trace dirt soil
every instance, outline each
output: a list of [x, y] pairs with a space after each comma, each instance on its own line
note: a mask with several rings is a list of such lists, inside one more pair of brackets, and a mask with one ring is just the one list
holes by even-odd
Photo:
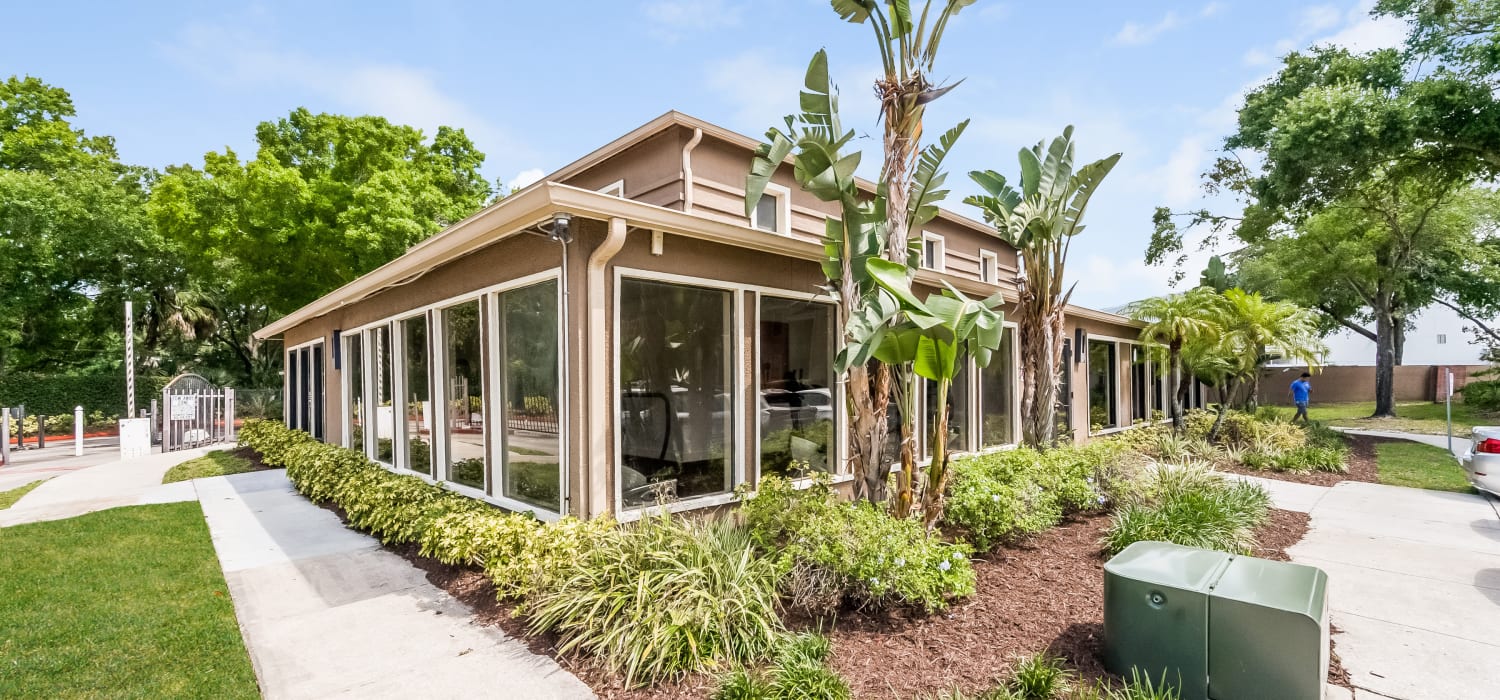
[[[939, 615], [871, 614], [849, 610], [832, 623], [833, 654], [830, 663], [860, 698], [907, 698], [932, 696], [945, 690], [984, 691], [1004, 680], [1014, 660], [1044, 649], [1062, 657], [1087, 682], [1107, 676], [1101, 662], [1104, 554], [1098, 544], [1109, 522], [1108, 515], [1074, 519], [1019, 546], [1006, 547], [976, 562], [977, 594]], [[496, 601], [494, 587], [481, 572], [471, 567], [449, 566], [419, 555], [415, 544], [389, 548], [426, 572], [427, 579], [470, 607], [478, 624], [499, 626], [510, 636], [525, 641], [534, 653], [549, 655], [587, 684], [602, 698], [610, 700], [684, 700], [712, 695], [715, 679], [705, 674], [647, 688], [625, 689], [620, 677], [590, 660], [558, 655], [554, 635], [528, 635], [523, 621], [513, 616], [514, 605]], [[1307, 528], [1307, 515], [1273, 509], [1271, 520], [1259, 530], [1257, 556], [1286, 561], [1285, 548], [1299, 541]], [[1347, 676], [1334, 655], [1329, 681], [1347, 686]], [[793, 628], [816, 626], [812, 621], [792, 620]]]
[[279, 468], [266, 464], [262, 461], [260, 453], [254, 449], [247, 446], [242, 446], [228, 452], [230, 455], [247, 460], [251, 464], [247, 471], [257, 471], [274, 469]]
[[1375, 447], [1378, 443], [1397, 441], [1392, 439], [1358, 435], [1345, 435], [1349, 445], [1348, 472], [1343, 474], [1324, 472], [1312, 472], [1305, 474], [1251, 469], [1236, 465], [1217, 464], [1216, 470], [1271, 479], [1323, 486], [1331, 486], [1344, 481], [1355, 481], [1371, 483], [1379, 483]]

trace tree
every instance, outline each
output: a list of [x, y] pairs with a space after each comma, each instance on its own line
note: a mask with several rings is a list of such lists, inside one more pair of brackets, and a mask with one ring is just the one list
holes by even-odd
[[1132, 303], [1125, 310], [1130, 317], [1145, 324], [1140, 333], [1140, 340], [1166, 348], [1171, 385], [1173, 389], [1170, 416], [1175, 431], [1180, 432], [1183, 426], [1182, 387], [1186, 378], [1183, 361], [1184, 348], [1202, 339], [1215, 337], [1218, 327], [1214, 320], [1222, 303], [1221, 297], [1207, 287], [1199, 287], [1187, 292], [1149, 298]]
[[1072, 239], [1085, 229], [1082, 221], [1090, 198], [1122, 155], [1117, 153], [1074, 170], [1073, 126], [1068, 126], [1060, 137], [1020, 151], [1020, 190], [1011, 187], [1005, 177], [994, 171], [970, 172], [970, 176], [988, 195], [968, 197], [965, 202], [979, 207], [1000, 238], [1016, 248], [1021, 258], [1021, 273], [1017, 280], [1018, 299], [1015, 310], [1020, 364], [1027, 381], [1023, 384], [1021, 405], [1022, 429], [1025, 444], [1044, 448], [1054, 443], [1054, 411], [1056, 406], [1066, 306], [1073, 287], [1064, 288], [1067, 258]]
[[[925, 2], [919, 15], [913, 15], [910, 1], [891, 1], [884, 10], [878, 0], [831, 0], [831, 6], [843, 20], [872, 27], [884, 70], [873, 86], [880, 103], [880, 121], [883, 127], [880, 213], [883, 217], [883, 234], [875, 243], [875, 254], [904, 265], [913, 253], [913, 231], [936, 216], [938, 197], [923, 203], [921, 192], [937, 193], [941, 184], [927, 181], [942, 174], [936, 167], [924, 168], [928, 153], [921, 148], [925, 107], [957, 85], [935, 86], [926, 75], [933, 68], [939, 44], [952, 17], [976, 0], [941, 0], [934, 16], [932, 0]], [[849, 380], [852, 423], [859, 428], [850, 459], [856, 472], [869, 477], [856, 485], [856, 493], [872, 500], [884, 500], [885, 477], [876, 473], [887, 461], [881, 454], [889, 399], [892, 393], [891, 366], [877, 362], [871, 367], [852, 370]], [[915, 460], [913, 434], [904, 427], [900, 448], [902, 464]], [[954, 140], [962, 130], [962, 125], [948, 132]]]
[[392, 124], [381, 117], [316, 114], [300, 108], [281, 120], [261, 123], [256, 130], [258, 149], [255, 159], [242, 162], [232, 150], [206, 153], [202, 170], [187, 165], [170, 168], [153, 189], [148, 212], [159, 231], [182, 252], [190, 282], [188, 298], [212, 319], [198, 329], [220, 357], [233, 363], [237, 380], [256, 387], [273, 381], [277, 358], [252, 337], [252, 331], [394, 258], [414, 244], [482, 207], [491, 192], [477, 170], [484, 159], [461, 130], [440, 126], [430, 143], [416, 128]]
[[[149, 323], [161, 310], [149, 302], [170, 286], [177, 272], [172, 255], [150, 226], [144, 212], [149, 171], [120, 163], [111, 138], [84, 134], [69, 121], [77, 115], [69, 93], [33, 77], [11, 77], [0, 83], [0, 300], [0, 374], [16, 371], [54, 372], [119, 368], [124, 337], [120, 329], [122, 302], [128, 298], [143, 302], [138, 310]], [[151, 360], [156, 339], [149, 336], [144, 359]]]
[[[846, 391], [850, 421], [850, 460], [856, 479], [856, 495], [872, 502], [885, 502], [890, 462], [881, 455], [886, 429], [886, 394], [878, 391], [889, 391], [889, 374], [883, 363], [876, 366], [885, 372], [884, 390], [870, 367], [874, 348], [853, 346], [850, 341], [878, 331], [860, 323], [888, 323], [895, 309], [871, 315], [864, 313], [866, 305], [880, 301], [867, 263], [880, 258], [888, 216], [884, 186], [872, 197], [861, 192], [854, 176], [862, 154], [842, 152], [854, 138], [854, 131], [844, 129], [839, 115], [837, 92], [829, 77], [826, 52], [818, 51], [810, 61], [801, 98], [803, 113], [786, 118], [785, 128], [771, 128], [753, 158], [746, 184], [746, 215], [750, 215], [772, 176], [789, 156], [793, 158], [793, 174], [800, 187], [822, 201], [839, 202], [841, 215], [826, 218], [822, 269], [838, 306], [846, 341], [837, 358], [836, 371], [849, 374]], [[964, 122], [922, 151], [917, 177], [904, 219], [906, 225], [919, 227], [935, 217], [938, 203], [946, 194], [941, 163], [968, 122]], [[903, 465], [915, 463], [908, 420], [903, 422]], [[911, 265], [910, 257], [902, 257], [901, 266]]]
[[1240, 403], [1246, 410], [1254, 410], [1257, 402], [1261, 366], [1273, 357], [1299, 361], [1311, 367], [1316, 367], [1326, 349], [1318, 337], [1317, 328], [1311, 312], [1293, 303], [1267, 300], [1262, 295], [1232, 287], [1221, 294], [1222, 303], [1217, 304], [1220, 344], [1231, 361], [1220, 403], [1231, 404], [1236, 387], [1242, 384], [1248, 391]]
[[[911, 289], [915, 271], [909, 266], [874, 258], [867, 263], [869, 273], [879, 288], [879, 301], [862, 307], [870, 317], [855, 325], [859, 334], [849, 345], [858, 354], [870, 352], [887, 365], [910, 366], [913, 374], [935, 383], [937, 413], [930, 432], [931, 455], [922, 496], [922, 516], [927, 528], [935, 527], [942, 514], [949, 474], [948, 425], [948, 396], [951, 385], [971, 356], [979, 368], [988, 366], [993, 352], [999, 348], [1003, 334], [1002, 294], [980, 301], [973, 300], [950, 286], [943, 292], [918, 299]], [[915, 463], [903, 460], [893, 512], [896, 517], [907, 517], [911, 511], [915, 477]], [[905, 422], [915, 426], [917, 413], [909, 408], [902, 414]], [[915, 394], [914, 380], [904, 388], [907, 396]]]

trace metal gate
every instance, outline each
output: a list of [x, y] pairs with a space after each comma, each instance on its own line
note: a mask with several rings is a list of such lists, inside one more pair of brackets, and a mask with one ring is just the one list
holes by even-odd
[[219, 388], [196, 374], [184, 374], [173, 379], [163, 388], [161, 415], [162, 452], [167, 452], [234, 440], [234, 390], [230, 388]]

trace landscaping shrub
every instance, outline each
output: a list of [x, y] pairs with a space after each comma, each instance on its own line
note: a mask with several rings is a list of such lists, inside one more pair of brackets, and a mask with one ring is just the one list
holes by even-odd
[[851, 691], [843, 680], [825, 665], [831, 647], [826, 637], [810, 632], [784, 638], [779, 644], [772, 663], [764, 673], [745, 668], [738, 668], [721, 677], [718, 687], [712, 697], [716, 700], [845, 700], [851, 696]]
[[649, 682], [703, 670], [716, 663], [751, 663], [768, 655], [784, 631], [777, 613], [777, 568], [771, 559], [758, 556], [747, 530], [723, 521], [701, 525], [667, 517], [647, 517], [634, 527], [615, 530], [612, 536], [600, 538], [561, 571], [553, 583], [531, 594], [526, 611], [532, 632], [557, 632], [560, 652], [580, 651], [601, 658], [610, 669], [623, 673], [628, 683]]
[[1500, 380], [1473, 381], [1464, 386], [1461, 390], [1464, 403], [1483, 411], [1500, 411]]
[[1181, 466], [1162, 466], [1146, 471], [1123, 501], [1105, 538], [1106, 549], [1113, 555], [1136, 541], [1154, 540], [1248, 555], [1254, 546], [1254, 529], [1267, 520], [1270, 503], [1269, 495], [1258, 485], [1240, 481], [1231, 481], [1202, 465], [1189, 464]]
[[950, 488], [944, 514], [944, 523], [957, 531], [980, 550], [985, 552], [998, 543], [1013, 542], [1056, 525], [1065, 515], [1104, 508], [1109, 503], [1109, 487], [1118, 477], [1120, 462], [1125, 459], [1125, 450], [1120, 444], [1110, 441], [1099, 441], [1083, 447], [1073, 446], [1061, 447], [1043, 452], [1022, 448], [962, 458], [953, 462]]
[[1069, 689], [1073, 674], [1065, 667], [1062, 658], [1043, 652], [1024, 658], [1016, 665], [1009, 686], [1012, 696], [1028, 700], [1049, 700], [1060, 697]]
[[914, 519], [895, 519], [869, 503], [841, 503], [823, 481], [801, 490], [780, 477], [762, 476], [756, 495], [744, 502], [741, 511], [754, 542], [774, 558], [785, 575], [781, 584], [794, 606], [815, 614], [830, 614], [844, 604], [880, 609], [903, 607], [934, 611], [946, 608], [951, 600], [972, 594], [975, 582], [967, 544], [948, 544]]
[[[317, 442], [307, 433], [290, 429], [279, 422], [266, 420], [251, 420], [245, 422], [236, 436], [240, 444], [250, 447], [260, 453], [262, 462], [273, 467], [288, 467], [288, 452], [292, 447], [303, 444]], [[287, 476], [293, 479], [290, 469]]]
[[502, 548], [490, 552], [485, 561], [485, 571], [496, 587], [500, 597], [520, 600], [524, 608], [531, 595], [538, 591], [557, 587], [561, 578], [565, 577], [570, 566], [588, 556], [598, 543], [614, 536], [619, 531], [614, 521], [608, 518], [583, 520], [569, 516], [540, 527], [521, 541], [505, 540]]
[[[0, 377], [0, 406], [25, 405], [28, 415], [72, 415], [75, 406], [81, 405], [89, 413], [97, 412], [109, 416], [119, 416], [126, 412], [126, 383], [124, 374], [79, 375], [59, 375], [24, 373], [11, 373]], [[149, 407], [152, 398], [159, 398], [168, 378], [153, 376], [138, 376], [136, 385], [138, 408]]]

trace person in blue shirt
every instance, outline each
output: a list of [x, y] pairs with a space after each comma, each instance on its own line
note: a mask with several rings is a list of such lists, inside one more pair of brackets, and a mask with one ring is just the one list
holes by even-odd
[[1311, 385], [1309, 381], [1310, 373], [1305, 372], [1289, 386], [1297, 411], [1291, 422], [1295, 422], [1299, 417], [1304, 423], [1309, 422], [1307, 410], [1309, 405]]

